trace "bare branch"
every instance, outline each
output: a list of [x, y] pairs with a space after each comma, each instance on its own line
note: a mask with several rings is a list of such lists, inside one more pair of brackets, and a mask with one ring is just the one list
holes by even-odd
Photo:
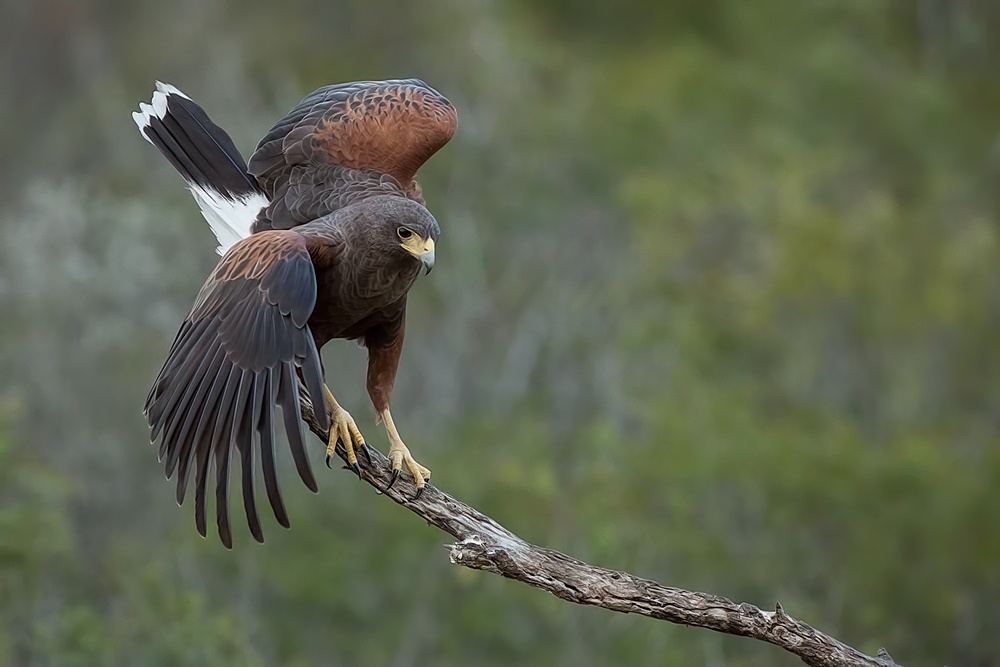
[[[452, 563], [501, 575], [549, 592], [564, 600], [625, 613], [634, 613], [678, 624], [705, 628], [728, 634], [749, 637], [776, 645], [794, 654], [813, 667], [898, 667], [886, 650], [880, 649], [877, 657], [871, 657], [787, 615], [778, 603], [774, 612], [763, 611], [750, 603], [737, 604], [723, 597], [669, 587], [625, 573], [593, 566], [556, 551], [533, 545], [523, 540], [484, 514], [428, 484], [419, 499], [414, 500], [415, 488], [409, 475], [402, 474], [389, 491], [383, 491], [388, 497], [460, 541], [449, 546]], [[362, 467], [362, 478], [381, 492], [385, 489], [391, 477], [391, 465], [386, 457], [373, 450], [371, 464]], [[302, 397], [303, 418], [315, 434], [326, 443], [327, 435], [318, 428], [308, 397]], [[338, 445], [337, 452], [346, 462], [346, 451]]]

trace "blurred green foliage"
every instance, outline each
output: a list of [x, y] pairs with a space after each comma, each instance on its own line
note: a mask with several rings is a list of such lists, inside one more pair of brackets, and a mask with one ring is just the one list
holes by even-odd
[[[45, 2], [0, 7], [0, 147], [9, 158], [0, 168], [0, 441], [0, 665], [798, 665], [770, 645], [570, 605], [522, 585], [450, 566], [441, 544], [449, 539], [342, 472], [323, 474], [319, 497], [300, 488], [284, 461], [291, 531], [268, 525], [263, 547], [241, 532], [232, 553], [195, 535], [190, 507], [174, 508], [138, 411], [177, 326], [213, 262], [211, 237], [169, 166], [135, 133], [127, 114], [160, 77], [196, 98], [247, 152], [272, 122], [314, 87], [335, 81], [420, 76], [452, 99], [460, 110], [460, 133], [422, 172], [423, 189], [443, 229], [438, 270], [415, 287], [394, 409], [402, 434], [440, 486], [531, 540], [601, 565], [767, 607], [777, 599], [790, 613], [871, 654], [884, 645], [901, 664], [984, 666], [1000, 663], [1000, 200], [1000, 9], [986, 0], [622, 2], [346, 2]], [[325, 354], [330, 384], [374, 443], [385, 446], [363, 393], [364, 356], [347, 344], [331, 344]]]

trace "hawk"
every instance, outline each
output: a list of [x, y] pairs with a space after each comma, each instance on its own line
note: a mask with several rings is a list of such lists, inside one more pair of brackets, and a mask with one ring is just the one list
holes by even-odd
[[345, 446], [349, 465], [360, 475], [358, 452], [367, 457], [365, 441], [351, 415], [338, 403], [327, 386], [319, 350], [332, 338], [359, 340], [368, 350], [367, 391], [388, 436], [393, 473], [390, 487], [405, 465], [420, 495], [431, 472], [414, 459], [398, 434], [390, 412], [391, 395], [404, 339], [407, 294], [420, 273], [432, 270], [440, 230], [413, 176], [421, 165], [453, 137], [458, 113], [446, 98], [418, 79], [339, 84], [323, 87], [308, 95], [262, 138], [247, 164], [228, 135], [211, 121], [203, 109], [175, 87], [159, 82], [150, 102], [132, 115], [141, 132], [180, 172], [219, 242], [220, 261], [206, 281], [182, 325], [146, 400], [144, 411], [168, 479], [177, 473], [176, 500], [181, 505], [191, 476], [194, 482], [196, 528], [206, 536], [206, 500], [210, 471], [214, 467], [218, 532], [223, 545], [232, 548], [228, 487], [234, 451], [240, 459], [244, 507], [252, 536], [261, 543], [263, 535], [254, 497], [255, 459], [259, 457], [267, 496], [278, 523], [290, 526], [275, 473], [275, 406], [281, 406], [285, 431], [297, 472], [309, 490], [317, 491], [304, 443], [298, 391], [307, 393], [322, 428], [328, 428], [327, 465], [339, 440]]

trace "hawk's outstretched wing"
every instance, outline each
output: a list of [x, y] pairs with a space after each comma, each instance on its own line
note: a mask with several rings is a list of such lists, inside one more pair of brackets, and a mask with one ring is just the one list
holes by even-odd
[[423, 203], [419, 188], [413, 179], [418, 167], [451, 139], [457, 124], [457, 112], [449, 101], [418, 79], [377, 82], [359, 82], [323, 87], [309, 95], [283, 119], [276, 124], [261, 141], [249, 162], [248, 170], [258, 181], [272, 202], [258, 217], [254, 229], [287, 229], [313, 220], [361, 198], [378, 194], [391, 194], [409, 197]]
[[[317, 490], [306, 453], [300, 418], [297, 375], [299, 371], [311, 399], [323, 406], [323, 377], [318, 351], [307, 323], [317, 299], [316, 273], [304, 237], [294, 231], [265, 231], [238, 242], [226, 253], [201, 290], [174, 343], [147, 400], [145, 410], [154, 441], [162, 433], [160, 452], [169, 479], [177, 469], [177, 501], [182, 504], [192, 465], [195, 469], [195, 510], [197, 529], [206, 535], [205, 499], [210, 465], [215, 461], [217, 518], [220, 537], [228, 548], [232, 543], [228, 506], [230, 464], [233, 447], [240, 451], [243, 497], [250, 531], [259, 542], [264, 540], [254, 500], [254, 431], [258, 434], [261, 462], [267, 495], [279, 524], [289, 526], [277, 480], [274, 455], [274, 405], [281, 405], [285, 429], [298, 473], [310, 490]], [[317, 418], [326, 429], [327, 410], [316, 409]]]

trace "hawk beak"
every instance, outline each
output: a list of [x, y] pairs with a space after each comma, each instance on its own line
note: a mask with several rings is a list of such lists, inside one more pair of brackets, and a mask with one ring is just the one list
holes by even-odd
[[420, 260], [425, 269], [425, 275], [430, 273], [434, 266], [435, 260], [434, 240], [429, 240], [430, 248], [419, 257]]
[[425, 270], [425, 274], [429, 274], [434, 265], [435, 259], [435, 243], [433, 239], [418, 240], [418, 237], [414, 236], [405, 241], [401, 246], [408, 252], [420, 261]]

